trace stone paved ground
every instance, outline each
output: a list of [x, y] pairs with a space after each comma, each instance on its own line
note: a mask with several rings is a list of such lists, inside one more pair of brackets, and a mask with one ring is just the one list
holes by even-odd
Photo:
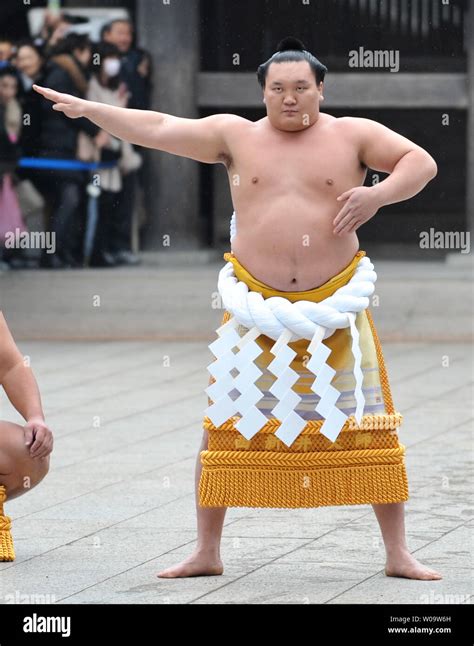
[[[0, 564], [0, 603], [27, 595], [61, 603], [334, 603], [469, 603], [472, 587], [472, 403], [473, 399], [472, 312], [472, 264], [378, 263], [380, 307], [372, 310], [382, 339], [396, 407], [405, 417], [399, 434], [406, 447], [411, 500], [407, 503], [407, 532], [410, 547], [422, 561], [444, 573], [443, 581], [422, 582], [384, 577], [384, 550], [371, 506], [338, 507], [300, 510], [230, 509], [227, 514], [222, 549], [226, 570], [222, 577], [169, 580], [155, 579], [155, 573], [191, 552], [195, 539], [193, 475], [206, 399], [207, 368], [212, 356], [207, 348], [220, 315], [209, 306], [221, 262], [197, 267], [148, 264], [132, 270], [53, 272], [11, 272], [0, 275], [1, 306], [23, 353], [30, 356], [42, 392], [47, 418], [57, 437], [50, 474], [36, 490], [6, 505], [12, 518], [17, 561]], [[20, 421], [2, 393], [0, 417]], [[92, 297], [101, 295], [101, 308], [92, 308]], [[447, 310], [440, 313], [438, 304], [445, 303]]]

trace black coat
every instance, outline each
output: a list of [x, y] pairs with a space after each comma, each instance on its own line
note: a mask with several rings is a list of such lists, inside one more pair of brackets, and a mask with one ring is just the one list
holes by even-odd
[[[40, 156], [41, 146], [40, 135], [41, 137], [41, 105], [42, 97], [32, 89], [24, 90], [22, 87], [18, 97], [23, 114], [22, 125], [19, 142], [22, 156], [31, 157], [36, 157]], [[41, 75], [34, 81], [42, 86], [43, 80]]]
[[[79, 132], [83, 131], [93, 137], [99, 132], [100, 128], [84, 117], [72, 119], [52, 108], [53, 103], [31, 89], [25, 96], [24, 110], [29, 107], [32, 113], [31, 119], [34, 123], [29, 140], [22, 140], [24, 154], [46, 158], [76, 159], [77, 141]], [[77, 84], [69, 71], [53, 60], [49, 60], [43, 68], [41, 76], [35, 82], [40, 85], [62, 92], [77, 96], [81, 95]], [[53, 171], [34, 171], [47, 176], [83, 181], [84, 177], [83, 172], [68, 170], [55, 170]], [[80, 74], [81, 69], [78, 62], [72, 59], [76, 65]], [[34, 136], [37, 142], [31, 141]]]
[[138, 49], [131, 49], [121, 58], [121, 65], [120, 78], [126, 83], [130, 96], [127, 107], [137, 109], [149, 109], [151, 102], [151, 81], [150, 76], [142, 77], [136, 69], [145, 55], [144, 50]]

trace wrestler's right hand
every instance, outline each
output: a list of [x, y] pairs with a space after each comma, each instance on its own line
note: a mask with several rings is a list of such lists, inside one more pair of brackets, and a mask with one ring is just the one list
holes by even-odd
[[62, 112], [70, 118], [78, 118], [84, 116], [87, 101], [69, 94], [58, 92], [54, 90], [33, 84], [33, 89], [47, 99], [54, 102], [53, 109]]
[[54, 441], [52, 433], [42, 417], [30, 417], [27, 421], [24, 427], [25, 445], [29, 448], [31, 458], [41, 458], [45, 457], [51, 453], [53, 449], [53, 445]]

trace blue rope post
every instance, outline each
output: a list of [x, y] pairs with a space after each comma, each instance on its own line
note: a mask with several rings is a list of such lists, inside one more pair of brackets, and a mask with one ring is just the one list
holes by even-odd
[[99, 198], [101, 191], [100, 187], [90, 182], [87, 186], [86, 190], [88, 195], [86, 228], [84, 236], [83, 254], [84, 256], [84, 266], [89, 266], [93, 248], [96, 233], [99, 214]]

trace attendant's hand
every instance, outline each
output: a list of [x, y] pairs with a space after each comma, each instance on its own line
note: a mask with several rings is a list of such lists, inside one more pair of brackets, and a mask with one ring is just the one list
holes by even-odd
[[47, 99], [55, 103], [52, 107], [54, 110], [62, 112], [70, 118], [78, 118], [84, 116], [88, 101], [69, 94], [58, 92], [54, 90], [33, 84], [33, 89]]
[[35, 417], [28, 420], [24, 427], [25, 444], [30, 450], [30, 456], [33, 458], [41, 458], [51, 454], [53, 447], [53, 434], [46, 424], [43, 418], [39, 417]]
[[363, 224], [373, 217], [382, 205], [379, 200], [372, 187], [359, 186], [348, 190], [337, 197], [337, 200], [345, 203], [333, 221], [334, 228], [333, 233], [339, 236], [354, 232]]

